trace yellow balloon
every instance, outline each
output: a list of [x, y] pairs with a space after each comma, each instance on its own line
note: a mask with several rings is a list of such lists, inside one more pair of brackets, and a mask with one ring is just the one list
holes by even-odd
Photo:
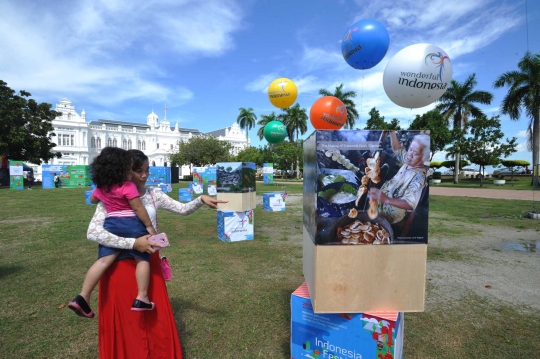
[[298, 94], [297, 88], [294, 82], [287, 78], [278, 78], [272, 82], [268, 88], [268, 97], [271, 103], [275, 106], [282, 109], [290, 107], [296, 101]]

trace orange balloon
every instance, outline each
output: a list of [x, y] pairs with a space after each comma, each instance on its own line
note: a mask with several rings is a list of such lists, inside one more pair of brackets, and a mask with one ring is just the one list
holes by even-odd
[[314, 128], [318, 130], [338, 130], [346, 123], [347, 115], [347, 109], [343, 102], [337, 98], [332, 96], [325, 96], [315, 101], [310, 110], [310, 121]]

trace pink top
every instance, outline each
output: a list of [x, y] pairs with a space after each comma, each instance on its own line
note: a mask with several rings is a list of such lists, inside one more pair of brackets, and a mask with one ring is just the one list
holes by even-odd
[[129, 204], [129, 200], [140, 196], [136, 186], [133, 182], [127, 181], [120, 185], [114, 184], [107, 193], [107, 187], [103, 186], [94, 190], [92, 195], [103, 203], [109, 216], [131, 216], [136, 215]]

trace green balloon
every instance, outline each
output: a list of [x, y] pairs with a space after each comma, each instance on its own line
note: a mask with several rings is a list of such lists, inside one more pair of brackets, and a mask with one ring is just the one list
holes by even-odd
[[270, 143], [276, 144], [283, 141], [287, 135], [286, 126], [282, 122], [274, 120], [265, 125], [263, 133], [266, 140]]

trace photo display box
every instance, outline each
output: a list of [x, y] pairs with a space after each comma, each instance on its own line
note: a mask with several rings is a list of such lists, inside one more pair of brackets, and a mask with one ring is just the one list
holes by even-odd
[[188, 187], [192, 193], [197, 194], [203, 194], [204, 192], [204, 183], [197, 183], [193, 182], [188, 184]]
[[[430, 141], [429, 136], [421, 131], [342, 130], [341, 130], [315, 130], [304, 143], [304, 203], [303, 210], [304, 222], [314, 243], [319, 245], [380, 243], [385, 244], [426, 244], [428, 240], [428, 215], [429, 193], [427, 177], [429, 166], [429, 153]], [[373, 187], [395, 200], [401, 200], [402, 205], [409, 205], [409, 210], [388, 204], [370, 201], [368, 193]], [[424, 162], [416, 166], [411, 166], [406, 163], [408, 150], [421, 155]], [[421, 143], [420, 151], [415, 150]]]
[[216, 164], [216, 171], [217, 193], [241, 193], [256, 192], [256, 167], [255, 163], [249, 162], [221, 162]]
[[179, 200], [181, 202], [189, 202], [193, 200], [193, 198], [192, 191], [188, 188], [180, 188], [178, 192]]
[[216, 167], [193, 167], [193, 172], [192, 170], [193, 178], [193, 182], [196, 183], [204, 183], [207, 187], [207, 189], [209, 185], [216, 185]]
[[309, 293], [306, 282], [291, 294], [291, 359], [309, 358], [328, 359], [365, 359], [369, 358], [378, 359], [401, 359], [403, 355], [404, 321], [404, 312], [376, 312], [348, 314], [317, 314], [313, 312]]
[[254, 240], [254, 214], [252, 210], [241, 212], [232, 212], [217, 210], [217, 227], [218, 237], [225, 242], [235, 242], [249, 240]]
[[263, 194], [263, 206], [264, 210], [270, 212], [285, 211], [286, 207], [285, 200], [285, 194], [282, 192], [268, 192]]

